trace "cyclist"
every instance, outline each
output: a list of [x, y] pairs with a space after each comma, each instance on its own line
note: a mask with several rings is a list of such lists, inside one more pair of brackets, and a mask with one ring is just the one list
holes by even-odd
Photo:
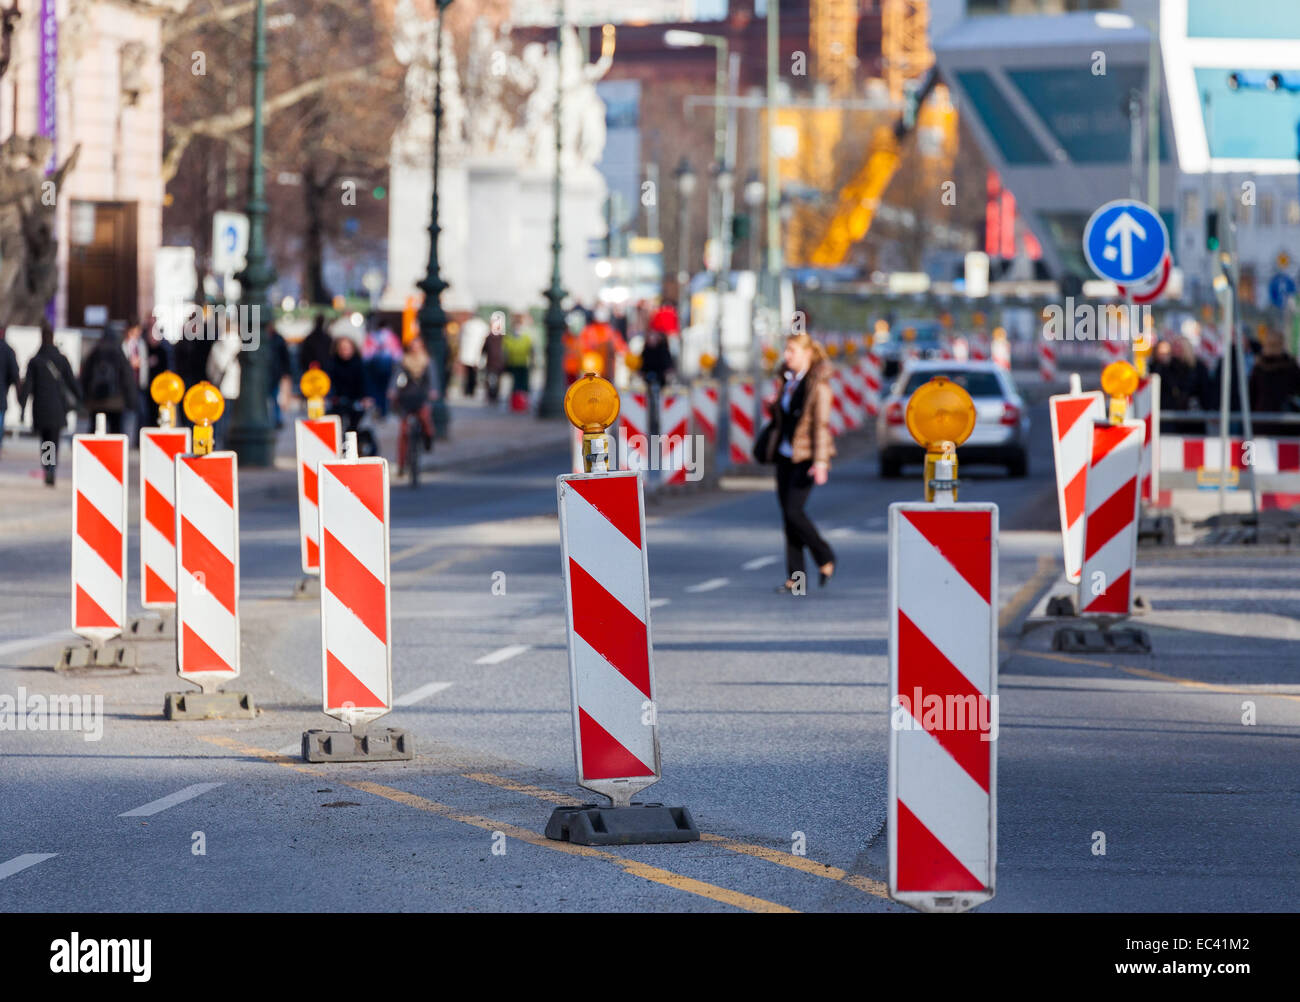
[[417, 337], [406, 346], [401, 364], [396, 373], [389, 394], [400, 420], [398, 447], [399, 469], [406, 469], [416, 460], [410, 449], [410, 430], [415, 423], [411, 418], [417, 418], [422, 447], [427, 451], [432, 448], [434, 431], [431, 404], [438, 394], [430, 358], [421, 338]]

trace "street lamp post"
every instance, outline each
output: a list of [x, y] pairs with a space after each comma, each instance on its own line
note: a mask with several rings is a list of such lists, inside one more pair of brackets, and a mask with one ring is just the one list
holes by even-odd
[[552, 271], [550, 286], [544, 293], [548, 303], [544, 316], [546, 335], [545, 364], [545, 381], [538, 409], [539, 418], [554, 418], [563, 416], [566, 385], [564, 369], [564, 346], [565, 318], [562, 303], [566, 295], [561, 278], [561, 242], [562, 150], [563, 36], [565, 21], [564, 0], [557, 0], [556, 89], [554, 110], [555, 164], [553, 195]]
[[246, 208], [249, 224], [249, 241], [245, 268], [237, 277], [241, 285], [241, 305], [248, 308], [249, 321], [258, 336], [249, 343], [249, 331], [239, 331], [245, 343], [240, 354], [240, 394], [234, 403], [229, 441], [241, 464], [247, 467], [270, 467], [274, 461], [275, 436], [270, 417], [268, 388], [271, 364], [271, 348], [261, 335], [270, 325], [272, 314], [267, 292], [275, 277], [267, 258], [265, 242], [265, 220], [267, 213], [263, 160], [264, 138], [263, 109], [267, 63], [264, 0], [257, 0], [255, 12], [254, 47], [252, 61], [252, 129], [249, 177], [249, 198]]
[[689, 203], [697, 184], [697, 177], [688, 159], [683, 155], [674, 172], [679, 211], [678, 234], [678, 307], [679, 323], [685, 324], [690, 276], [689, 257]]
[[449, 428], [450, 412], [446, 403], [448, 375], [446, 330], [447, 316], [441, 302], [441, 295], [448, 286], [440, 274], [439, 249], [439, 193], [440, 143], [443, 114], [442, 91], [442, 37], [444, 12], [453, 0], [437, 0], [437, 23], [435, 35], [435, 76], [431, 216], [429, 228], [430, 245], [427, 275], [417, 286], [426, 294], [417, 316], [420, 335], [428, 351], [440, 384], [437, 398], [433, 404], [433, 416], [436, 435], [446, 437]]

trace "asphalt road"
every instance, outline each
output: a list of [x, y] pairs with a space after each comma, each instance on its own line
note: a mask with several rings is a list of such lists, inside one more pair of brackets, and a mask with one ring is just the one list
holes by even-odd
[[[168, 643], [144, 644], [145, 664], [134, 675], [49, 672], [67, 621], [67, 538], [45, 533], [0, 540], [0, 692], [104, 695], [103, 739], [67, 733], [0, 732], [6, 778], [0, 789], [0, 910], [389, 910], [906, 911], [885, 898], [887, 701], [886, 511], [889, 501], [917, 497], [920, 477], [880, 482], [871, 453], [849, 448], [809, 508], [840, 556], [833, 583], [798, 599], [774, 593], [783, 576], [778, 509], [767, 480], [736, 481], [726, 490], [654, 501], [647, 512], [663, 779], [647, 798], [689, 807], [706, 838], [699, 844], [591, 850], [548, 841], [540, 834], [553, 805], [583, 799], [574, 772], [554, 478], [568, 456], [544, 451], [526, 461], [433, 475], [416, 490], [395, 483], [392, 495], [394, 686], [398, 705], [386, 721], [413, 734], [417, 755], [411, 763], [306, 766], [296, 755], [303, 729], [333, 724], [320, 711], [319, 604], [290, 597], [299, 572], [292, 488], [242, 497], [242, 676], [233, 688], [251, 692], [263, 712], [255, 721], [164, 722], [163, 693], [180, 688]], [[1202, 797], [1153, 816], [1144, 789], [1194, 782], [1196, 756], [1207, 756], [1242, 789], [1290, 787], [1300, 719], [1295, 701], [1271, 700], [1267, 729], [1188, 721], [1184, 685], [1032, 657], [1034, 642], [1007, 635], [1003, 650], [999, 890], [988, 909], [1049, 910], [1289, 907], [1272, 877], [1252, 869], [1258, 852], [1295, 878], [1295, 835], [1280, 831], [1282, 805], [1219, 796], [1212, 811], [1262, 811], [1234, 827], [1231, 813], [1206, 815]], [[1031, 477], [1018, 481], [967, 469], [963, 500], [995, 500], [1001, 507], [1000, 597], [1010, 616], [1044, 583], [1040, 559], [1059, 561], [1045, 411], [1037, 407]], [[1093, 855], [1091, 832], [1111, 831], [1111, 855]], [[1217, 858], [1197, 849], [1217, 829]], [[1263, 753], [1249, 749], [1266, 729], [1274, 739]]]

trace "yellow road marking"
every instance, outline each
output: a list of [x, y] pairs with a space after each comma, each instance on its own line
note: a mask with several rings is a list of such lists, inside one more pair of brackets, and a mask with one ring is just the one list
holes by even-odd
[[1089, 666], [1110, 668], [1134, 676], [1222, 694], [1269, 696], [1300, 702], [1300, 695], [1274, 692], [1252, 688], [1248, 689], [1221, 685], [1170, 675], [1150, 669], [1133, 666], [1127, 666], [1100, 660], [1095, 660], [1053, 652], [1036, 652], [1019, 649], [1015, 654], [1036, 658]]
[[308, 775], [328, 778], [335, 783], [454, 821], [492, 832], [501, 831], [507, 836], [532, 845], [577, 856], [611, 862], [631, 875], [751, 912], [772, 913], [793, 913], [797, 910], [770, 901], [698, 880], [658, 867], [638, 862], [598, 848], [551, 840], [536, 832], [481, 816], [467, 813], [409, 792], [365, 780], [351, 781], [271, 751], [244, 744], [233, 739], [219, 736], [204, 736], [201, 740]]
[[[778, 849], [739, 841], [723, 836], [701, 832], [701, 840], [739, 854], [743, 854], [805, 873], [846, 884], [873, 896], [889, 899], [888, 887], [884, 883]], [[522, 783], [491, 773], [466, 773], [465, 778], [522, 794], [555, 804], [570, 804], [574, 798], [550, 790]]]

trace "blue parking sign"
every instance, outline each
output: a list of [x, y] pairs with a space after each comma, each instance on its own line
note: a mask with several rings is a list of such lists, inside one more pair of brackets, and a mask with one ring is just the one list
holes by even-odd
[[1121, 284], [1137, 283], [1150, 276], [1160, 268], [1169, 243], [1168, 232], [1159, 214], [1142, 202], [1130, 199], [1119, 199], [1107, 203], [1096, 210], [1089, 220], [1083, 235], [1083, 249], [1088, 263], [1095, 273], [1102, 278]]

